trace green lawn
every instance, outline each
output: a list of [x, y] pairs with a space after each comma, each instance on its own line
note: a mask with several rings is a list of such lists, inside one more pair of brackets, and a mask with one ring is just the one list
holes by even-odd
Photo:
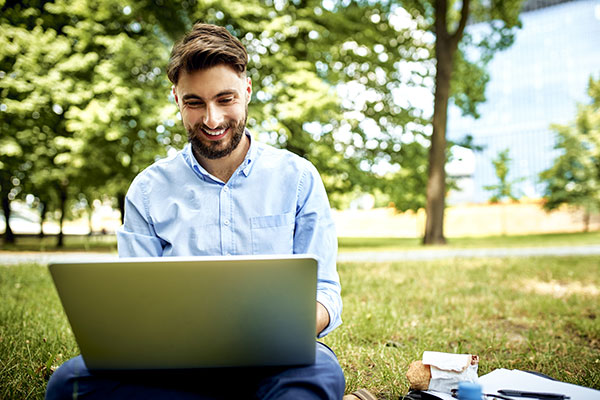
[[474, 248], [488, 248], [541, 247], [596, 245], [600, 244], [600, 232], [580, 232], [576, 233], [565, 233], [505, 236], [473, 237], [447, 238], [447, 245], [441, 246], [423, 246], [420, 238], [376, 238], [372, 237], [358, 238], [343, 237], [338, 239], [340, 251], [346, 252], [365, 251], [423, 250]]
[[45, 235], [42, 239], [36, 235], [17, 235], [15, 244], [4, 243], [4, 237], [0, 238], [0, 250], [13, 251], [83, 251], [106, 252], [117, 252], [117, 246], [116, 235], [64, 235], [64, 246], [61, 248], [57, 248], [57, 235]]
[[[323, 340], [336, 351], [347, 378], [347, 391], [366, 386], [381, 399], [395, 399], [409, 390], [405, 375], [409, 362], [420, 358], [424, 350], [478, 354], [481, 358], [480, 375], [497, 368], [510, 368], [538, 371], [568, 382], [600, 389], [600, 257], [549, 257], [510, 259], [458, 259], [424, 262], [362, 264], [346, 263], [339, 266], [344, 302], [343, 325]], [[45, 266], [32, 265], [0, 266], [0, 399], [41, 398], [51, 369], [78, 352]]]
[[[358, 238], [342, 237], [338, 239], [340, 252], [371, 251], [416, 250], [426, 250], [468, 248], [525, 247], [558, 246], [600, 244], [600, 232], [589, 232], [585, 233], [570, 233], [544, 234], [517, 236], [503, 236], [448, 238], [448, 244], [444, 246], [432, 246], [424, 247], [421, 243], [421, 238], [378, 238], [370, 237]], [[116, 238], [114, 235], [66, 235], [64, 248], [57, 249], [56, 245], [57, 239], [55, 235], [47, 235], [43, 240], [34, 235], [17, 236], [16, 244], [6, 244], [0, 237], [0, 250], [19, 251], [88, 251], [117, 252]]]

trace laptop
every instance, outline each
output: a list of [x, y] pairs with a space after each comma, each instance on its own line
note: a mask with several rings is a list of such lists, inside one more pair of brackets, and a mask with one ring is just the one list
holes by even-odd
[[88, 262], [63, 262], [50, 264], [49, 269], [74, 335], [87, 367], [91, 370], [129, 370], [302, 365], [314, 363], [315, 353], [317, 260], [307, 255], [129, 258]]

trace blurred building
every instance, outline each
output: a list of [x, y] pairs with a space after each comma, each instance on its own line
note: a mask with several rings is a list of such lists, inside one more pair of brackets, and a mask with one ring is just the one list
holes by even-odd
[[459, 140], [471, 134], [476, 145], [483, 146], [483, 150], [473, 153], [474, 165], [457, 172], [466, 191], [450, 193], [449, 204], [466, 202], [486, 202], [492, 195], [483, 186], [498, 184], [492, 162], [502, 150], [509, 148], [511, 159], [509, 181], [521, 181], [516, 184], [516, 197], [539, 198], [543, 192], [543, 185], [539, 180], [539, 173], [550, 167], [558, 153], [555, 149], [556, 133], [549, 129], [551, 124], [567, 124], [575, 119], [578, 103], [588, 102], [587, 87], [590, 76], [600, 78], [600, 0], [565, 1], [553, 0], [526, 1], [521, 18], [523, 27], [517, 31], [514, 44], [505, 51], [497, 53], [488, 67], [490, 78], [486, 91], [487, 102], [479, 106], [480, 118], [463, 117], [458, 109], [450, 106], [447, 133], [449, 140]]

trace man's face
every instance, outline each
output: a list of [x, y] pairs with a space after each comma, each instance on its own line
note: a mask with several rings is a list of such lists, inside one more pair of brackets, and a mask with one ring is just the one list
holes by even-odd
[[173, 90], [189, 140], [195, 155], [211, 159], [218, 159], [229, 155], [239, 144], [244, 133], [247, 116], [247, 108], [251, 93], [251, 80], [244, 75], [240, 75], [233, 69], [226, 65], [218, 65], [207, 69], [190, 72], [182, 71], [177, 84]]

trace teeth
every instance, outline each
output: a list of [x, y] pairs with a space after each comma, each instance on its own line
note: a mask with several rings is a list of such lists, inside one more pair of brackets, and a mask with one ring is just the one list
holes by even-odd
[[205, 129], [204, 132], [209, 135], [213, 136], [217, 136], [222, 134], [224, 133], [226, 129], [216, 130], [214, 130], [210, 131]]

